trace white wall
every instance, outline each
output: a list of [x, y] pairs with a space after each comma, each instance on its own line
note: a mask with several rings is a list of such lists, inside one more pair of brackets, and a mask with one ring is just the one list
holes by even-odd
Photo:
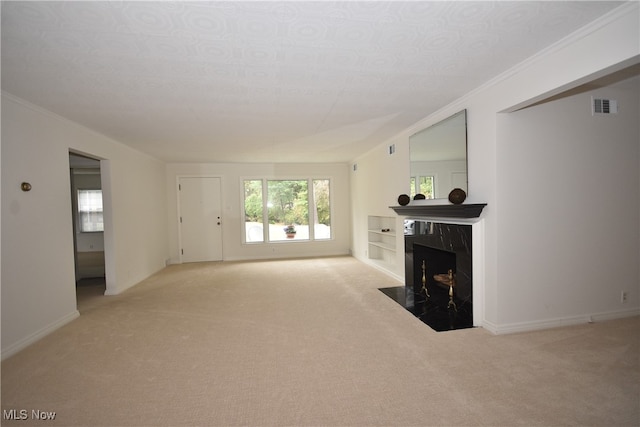
[[[640, 58], [638, 2], [632, 2], [429, 117], [356, 160], [356, 172], [345, 165], [164, 165], [159, 161], [7, 95], [2, 94], [2, 357], [9, 355], [76, 317], [68, 151], [72, 149], [104, 159], [101, 163], [105, 210], [105, 249], [108, 293], [119, 293], [163, 267], [165, 260], [178, 260], [176, 176], [183, 175], [213, 175], [222, 177], [224, 208], [224, 258], [230, 260], [348, 253], [350, 231], [353, 254], [366, 262], [367, 215], [396, 215], [387, 206], [397, 204], [397, 195], [408, 192], [409, 172], [408, 138], [412, 134], [465, 108], [468, 112], [469, 203], [489, 203], [483, 214], [486, 239], [482, 255], [485, 261], [484, 325], [495, 332], [554, 325], [595, 315], [639, 311], [638, 291], [630, 288], [630, 300], [623, 310], [615, 302], [619, 297], [616, 287], [637, 284], [640, 273], [624, 270], [625, 278], [605, 287], [599, 279], [579, 287], [566, 284], [566, 275], [559, 283], [545, 283], [546, 292], [564, 290], [538, 302], [531, 298], [533, 281], [514, 286], [514, 269], [505, 266], [516, 243], [507, 231], [521, 219], [519, 210], [513, 208], [513, 188], [503, 183], [516, 172], [505, 158], [510, 152], [510, 128], [499, 113], [539, 101], [635, 62]], [[241, 245], [240, 182], [241, 177], [293, 177], [313, 174], [333, 178], [335, 240], [329, 241], [288, 244]], [[571, 248], [591, 244], [617, 248], [621, 238], [625, 249], [637, 262], [639, 240], [625, 239], [621, 230], [638, 235], [640, 186], [637, 170], [640, 164], [636, 150], [633, 173], [628, 158], [614, 170], [602, 171], [623, 180], [637, 178], [628, 193], [629, 201], [611, 216], [624, 219], [620, 224], [613, 222], [610, 236], [601, 229], [592, 236], [580, 234], [580, 241], [566, 247], [556, 258], [540, 257], [535, 250], [523, 250], [517, 255], [519, 260], [532, 257], [543, 263], [538, 269], [558, 272], [562, 265], [577, 265]], [[604, 268], [589, 270], [604, 281], [604, 272], [621, 265], [616, 251], [603, 251], [598, 255]], [[544, 223], [565, 223], [576, 214], [575, 206], [586, 206], [577, 201], [570, 212], [554, 211]], [[399, 249], [393, 276], [403, 277], [404, 253]], [[23, 193], [19, 188], [21, 181], [31, 182], [34, 190]], [[634, 147], [629, 146], [621, 152], [633, 160]], [[539, 169], [539, 164], [531, 162], [526, 174]], [[609, 157], [606, 163], [608, 168], [622, 157]], [[388, 155], [389, 144], [396, 144], [396, 153]], [[592, 229], [598, 213], [587, 218]], [[575, 292], [579, 290], [586, 299], [576, 301]], [[532, 142], [522, 139], [523, 149], [529, 149]], [[397, 247], [403, 248], [402, 235], [398, 234]], [[397, 217], [397, 230], [402, 229], [401, 217]], [[593, 260], [595, 252], [582, 252]], [[595, 155], [584, 159], [593, 163]]]
[[[484, 261], [484, 317], [481, 324], [497, 333], [515, 330], [557, 325], [567, 321], [586, 321], [591, 315], [639, 310], [638, 299], [630, 301], [624, 309], [612, 306], [612, 301], [599, 301], [599, 293], [587, 288], [583, 294], [591, 297], [589, 303], [576, 306], [575, 295], [558, 294], [552, 310], [516, 295], [511, 275], [505, 275], [503, 260], [514, 248], [515, 242], [504, 238], [503, 224], [518, 221], [507, 207], [515, 202], [512, 189], [506, 189], [497, 181], [510, 179], [515, 170], [504, 167], [502, 150], [508, 142], [499, 131], [498, 117], [501, 112], [532, 104], [639, 61], [640, 55], [638, 2], [627, 4], [521, 64], [459, 100], [445, 107], [394, 138], [382, 142], [379, 147], [356, 160], [358, 171], [352, 174], [353, 220], [353, 255], [366, 262], [366, 214], [393, 214], [387, 206], [395, 204], [399, 194], [408, 192], [409, 167], [408, 138], [412, 134], [466, 108], [468, 115], [468, 169], [469, 187], [467, 203], [488, 203], [482, 214], [485, 234]], [[401, 250], [397, 255], [397, 268], [391, 273], [402, 276], [404, 257]], [[605, 266], [617, 265], [616, 254], [602, 253]], [[631, 205], [636, 206], [640, 192], [636, 186], [630, 188]], [[389, 144], [396, 144], [396, 156], [385, 155]], [[521, 167], [540, 169], [539, 164], [522, 163]], [[564, 220], [566, 213], [553, 212], [557, 219]], [[640, 213], [635, 209], [636, 226], [640, 221]], [[630, 248], [636, 260], [640, 257], [636, 245], [635, 252]], [[519, 254], [524, 257], [535, 254], [525, 251]], [[537, 266], [542, 272], [548, 266], [544, 265]], [[553, 263], [566, 264], [561, 258]], [[562, 257], [572, 257], [566, 252]]]
[[394, 217], [396, 221], [396, 255], [395, 268], [390, 267], [389, 273], [393, 277], [400, 280], [404, 279], [404, 238], [402, 232], [397, 232], [403, 229], [402, 217], [397, 216], [389, 206], [398, 206], [397, 198], [401, 194], [409, 194], [410, 179], [408, 134], [403, 138], [397, 138], [391, 142], [396, 144], [395, 154], [390, 154], [387, 145], [380, 146], [358, 159], [351, 167], [351, 211], [353, 228], [352, 233], [352, 255], [363, 262], [376, 266], [376, 264], [368, 259], [368, 216], [381, 216]]
[[[312, 256], [344, 255], [349, 253], [350, 239], [349, 196], [348, 164], [187, 164], [181, 163], [166, 165], [167, 210], [169, 217], [169, 243], [171, 263], [180, 263], [179, 248], [179, 236], [177, 182], [179, 176], [221, 176], [222, 194], [222, 212], [223, 260], [261, 259]], [[310, 178], [330, 178], [332, 199], [332, 229], [333, 239], [325, 241], [311, 241], [279, 242], [260, 244], [242, 244], [242, 224], [245, 220], [242, 216], [243, 194], [242, 180], [254, 178]]]
[[[497, 319], [500, 324], [537, 321], [540, 317], [549, 319], [577, 317], [622, 311], [640, 306], [640, 276], [638, 271], [640, 224], [640, 188], [637, 184], [640, 167], [640, 129], [637, 121], [640, 116], [640, 76], [602, 88], [584, 92], [508, 114], [500, 115], [499, 120], [497, 191], [500, 199], [500, 224], [498, 238], [500, 253], [498, 272], [501, 284], [497, 302], [502, 308]], [[618, 100], [620, 109], [618, 114], [607, 116], [591, 116], [591, 96]], [[630, 294], [627, 303], [620, 302], [623, 289]]]
[[[75, 290], [72, 217], [69, 165], [69, 149], [104, 158], [102, 188], [111, 195], [105, 202], [105, 217], [110, 231], [105, 233], [108, 291], [115, 294], [122, 291], [162, 268], [167, 255], [166, 193], [163, 163], [9, 95], [2, 94], [2, 358], [6, 357], [77, 317]], [[20, 191], [21, 181], [31, 182], [33, 189], [29, 192]]]

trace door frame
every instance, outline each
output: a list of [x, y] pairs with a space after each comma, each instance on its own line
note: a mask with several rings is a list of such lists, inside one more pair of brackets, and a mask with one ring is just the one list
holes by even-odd
[[178, 246], [177, 248], [179, 263], [183, 264], [182, 243], [182, 232], [180, 219], [181, 215], [180, 180], [183, 178], [216, 178], [220, 179], [220, 200], [221, 222], [221, 260], [224, 260], [224, 233], [225, 219], [223, 206], [224, 194], [224, 178], [222, 175], [214, 174], [178, 174], [176, 177], [175, 187], [176, 195], [176, 210], [177, 214], [176, 223], [178, 237], [177, 242]]
[[[68, 151], [69, 155], [75, 155], [85, 157], [99, 162], [100, 177], [103, 201], [103, 209], [104, 231], [103, 231], [105, 266], [105, 277], [106, 287], [104, 295], [114, 295], [118, 294], [116, 283], [115, 250], [115, 235], [113, 229], [113, 205], [111, 160], [105, 158], [100, 156], [69, 147]], [[74, 269], [77, 269], [76, 248], [76, 230], [75, 219], [72, 212], [74, 248]], [[72, 204], [74, 201], [75, 195], [70, 185]], [[72, 179], [70, 176], [70, 183], [73, 184]]]

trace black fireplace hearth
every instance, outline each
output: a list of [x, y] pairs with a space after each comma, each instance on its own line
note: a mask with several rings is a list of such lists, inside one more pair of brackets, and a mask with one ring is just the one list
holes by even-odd
[[427, 301], [422, 295], [414, 293], [413, 288], [406, 286], [398, 286], [400, 287], [382, 288], [379, 290], [391, 298], [424, 323], [434, 330], [438, 332], [469, 328], [473, 328], [473, 315], [471, 303], [461, 302], [457, 302], [457, 309], [448, 308], [448, 302], [449, 300], [448, 291], [437, 289], [430, 291], [430, 297]]

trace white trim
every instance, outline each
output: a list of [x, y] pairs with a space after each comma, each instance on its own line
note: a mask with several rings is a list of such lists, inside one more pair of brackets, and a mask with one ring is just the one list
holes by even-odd
[[[402, 221], [407, 220], [427, 221], [435, 223], [440, 223], [458, 225], [471, 225], [472, 251], [472, 296], [473, 318], [473, 326], [487, 327], [491, 332], [495, 327], [485, 320], [485, 249], [485, 229], [484, 218], [480, 217], [476, 218], [444, 218], [412, 216], [400, 216]], [[403, 284], [406, 278], [398, 278], [398, 276], [392, 273], [379, 268], [393, 277], [399, 279]], [[402, 253], [405, 254], [404, 237], [403, 238], [403, 248]], [[367, 264], [375, 266], [376, 265], [367, 261]]]
[[56, 321], [28, 336], [18, 341], [2, 351], [1, 359], [4, 360], [15, 354], [58, 329], [79, 317], [80, 315], [79, 310], [74, 310], [74, 311], [64, 316]]
[[377, 270], [382, 272], [401, 283], [404, 287], [405, 283], [405, 277], [400, 276], [375, 262], [375, 260], [369, 259], [364, 260], [360, 259], [359, 260], [376, 269]]
[[100, 174], [103, 202], [103, 219], [104, 225], [103, 238], [103, 242], [105, 262], [105, 277], [106, 285], [104, 295], [114, 295], [123, 291], [118, 286], [116, 246], [115, 217], [113, 198], [113, 183], [114, 179], [112, 171], [112, 160], [103, 158], [100, 162]]
[[[478, 94], [510, 78], [515, 74], [527, 69], [549, 55], [560, 52], [567, 47], [614, 22], [619, 19], [632, 14], [638, 15], [638, 1], [629, 1], [599, 17], [590, 23], [578, 29], [572, 33], [505, 71], [450, 103], [438, 109], [412, 125], [386, 139], [377, 146], [359, 155], [350, 161], [351, 166], [381, 147], [386, 150], [389, 144], [397, 138], [407, 137], [446, 118], [451, 115], [450, 111], [464, 109], [469, 99], [473, 99]], [[529, 99], [517, 104], [518, 109], [537, 101], [571, 88], [564, 86], [553, 91], [542, 94], [534, 99]], [[586, 81], [573, 82], [572, 88], [597, 78], [597, 76], [591, 76]], [[637, 57], [625, 62], [624, 66], [632, 65], [637, 62]], [[505, 109], [505, 111], [514, 110], [516, 105]], [[619, 64], [621, 70], [624, 64]]]
[[[313, 191], [313, 181], [320, 180], [329, 180], [329, 193], [330, 217], [334, 219], [334, 205], [335, 179], [333, 175], [315, 174], [308, 174], [306, 175], [286, 175], [282, 176], [264, 175], [244, 175], [239, 177], [240, 200], [239, 201], [241, 246], [247, 245], [252, 246], [256, 245], [317, 243], [330, 242], [335, 240], [335, 236], [332, 222], [330, 239], [316, 239], [314, 226], [315, 216], [315, 206], [316, 202], [314, 194], [311, 198], [313, 201], [314, 209], [309, 209], [309, 238], [305, 240], [289, 240], [273, 241], [269, 239], [268, 229], [269, 225], [268, 216], [268, 209], [263, 209], [266, 207], [268, 199], [268, 181], [307, 181], [308, 185], [308, 190]], [[262, 181], [263, 213], [263, 241], [255, 242], [246, 242], [245, 204], [244, 181]], [[265, 259], [273, 259], [271, 255]], [[309, 199], [306, 204], [310, 204]]]
[[590, 316], [592, 322], [598, 322], [618, 319], [637, 316], [640, 316], [640, 308], [634, 308], [632, 309], [622, 310], [610, 312], [595, 313]]
[[496, 335], [527, 332], [542, 330], [553, 328], [570, 326], [611, 320], [637, 316], [640, 316], [640, 308], [634, 308], [632, 309], [575, 316], [550, 319], [527, 322], [522, 322], [500, 325], [484, 320], [481, 326]]
[[484, 219], [472, 223], [472, 281], [472, 294], [473, 326], [480, 326], [485, 319], [485, 268], [486, 264], [485, 255], [485, 228]]
[[[242, 256], [238, 256], [230, 257], [224, 260], [229, 262], [246, 261], [280, 260], [307, 259], [316, 259], [320, 257], [335, 257], [350, 256], [354, 258], [349, 252], [324, 253], [318, 252], [313, 252], [305, 251], [305, 255], [288, 255], [277, 257], [279, 256], [267, 255], [253, 256], [253, 255], [244, 257]], [[363, 261], [357, 258], [359, 261]]]
[[[349, 251], [348, 255], [352, 257], [360, 262], [377, 270], [383, 273], [397, 281], [403, 286], [405, 286], [405, 277], [399, 275], [392, 271], [377, 263], [373, 260], [369, 258], [363, 258]], [[404, 256], [404, 249], [402, 253]], [[404, 266], [403, 269], [404, 272]]]
[[[0, 92], [1, 96], [19, 105], [29, 109], [49, 118], [66, 124], [71, 127], [85, 131], [100, 138], [103, 138], [122, 147], [133, 151], [156, 161], [166, 164], [166, 163], [157, 157], [146, 152], [133, 147], [102, 133], [44, 108], [3, 90]], [[104, 160], [105, 157], [96, 155], [95, 153], [86, 153], [81, 150], [71, 147], [69, 147], [70, 152], [91, 157], [100, 160]]]
[[459, 225], [471, 225], [472, 249], [472, 296], [473, 318], [473, 326], [482, 326], [485, 321], [485, 257], [485, 231], [484, 218], [479, 217], [475, 218], [462, 219], [444, 218], [421, 217], [411, 218], [407, 217], [406, 219], [414, 219], [439, 223]]
[[[630, 1], [603, 15], [558, 41], [544, 48], [538, 52], [467, 93], [462, 97], [436, 111], [407, 129], [413, 133], [417, 132], [432, 124], [433, 119], [444, 111], [448, 111], [457, 105], [461, 110], [468, 100], [474, 98], [477, 94], [482, 92], [505, 81], [524, 70], [528, 69], [532, 66], [550, 55], [560, 52], [567, 47], [597, 31], [605, 27], [611, 23], [634, 12], [637, 16], [638, 1]], [[529, 99], [517, 104], [517, 108], [522, 108], [535, 102], [562, 91], [570, 89], [567, 87], [557, 88], [551, 93], [548, 92], [540, 95], [534, 99]], [[515, 105], [503, 111], [512, 111], [516, 109]], [[580, 85], [574, 82], [573, 87]], [[589, 81], [594, 79], [590, 77]]]

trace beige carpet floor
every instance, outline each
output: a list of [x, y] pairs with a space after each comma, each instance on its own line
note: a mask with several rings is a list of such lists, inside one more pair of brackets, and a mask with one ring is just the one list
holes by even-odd
[[[640, 317], [520, 334], [495, 336], [480, 328], [443, 332], [433, 331], [377, 289], [399, 285], [384, 274], [347, 256], [317, 259], [172, 265], [119, 296], [87, 298], [78, 305], [82, 316], [2, 363], [2, 399], [3, 419], [13, 410], [28, 412], [27, 421], [2, 420], [2, 425], [129, 426], [520, 426], [640, 426]], [[32, 410], [55, 412], [55, 421], [32, 420]]]

